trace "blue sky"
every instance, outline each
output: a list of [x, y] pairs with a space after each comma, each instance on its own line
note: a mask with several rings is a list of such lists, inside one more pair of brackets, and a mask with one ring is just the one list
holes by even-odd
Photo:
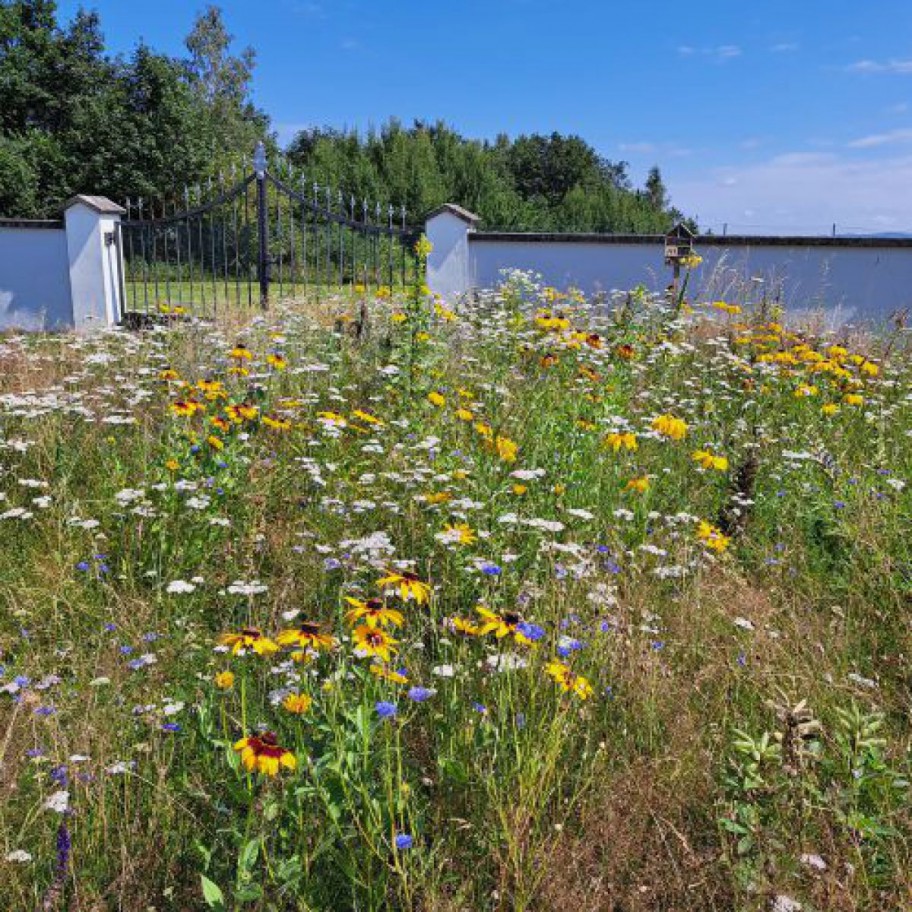
[[[865, 4], [840, 0], [765, 0], [760, 4], [713, 0], [685, 3], [666, 0], [453, 0], [443, 3], [386, 0], [225, 0], [220, 4], [239, 47], [250, 44], [259, 52], [254, 94], [284, 140], [306, 125], [369, 126], [394, 115], [404, 120], [442, 118], [470, 137], [557, 131], [579, 133], [608, 158], [627, 160], [638, 182], [652, 163], [660, 165], [675, 203], [714, 229], [821, 231], [835, 221], [839, 230], [912, 231], [912, 1], [872, 0]], [[129, 51], [141, 37], [158, 49], [178, 54], [200, 4], [180, 0], [86, 0], [82, 5], [99, 10], [110, 51]], [[81, 3], [64, 0], [58, 6], [66, 19]]]

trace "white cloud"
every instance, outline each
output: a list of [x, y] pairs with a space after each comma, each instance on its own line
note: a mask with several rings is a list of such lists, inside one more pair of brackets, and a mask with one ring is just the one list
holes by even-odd
[[799, 50], [799, 44], [794, 42], [784, 42], [773, 45], [769, 48], [772, 53], [784, 53], [795, 52]]
[[619, 144], [619, 149], [623, 152], [641, 154], [648, 154], [656, 151], [656, 144], [648, 141], [641, 141], [637, 142], [623, 143]]
[[713, 47], [706, 47], [698, 48], [688, 45], [682, 45], [677, 48], [678, 55], [684, 57], [700, 56], [712, 59], [717, 62], [720, 62], [741, 56], [743, 52], [740, 46], [732, 44], [726, 44]]
[[885, 133], [868, 135], [855, 140], [848, 143], [849, 148], [862, 149], [879, 147], [885, 145], [898, 144], [912, 142], [912, 129], [907, 128], [893, 130]]
[[892, 59], [888, 61], [881, 62], [868, 59], [863, 59], [849, 65], [847, 69], [851, 72], [862, 73], [886, 73], [902, 75], [912, 74], [912, 59], [908, 60]]
[[[722, 167], [705, 174], [679, 179], [665, 174], [673, 202], [685, 212], [698, 217], [702, 225], [719, 230], [726, 221], [730, 231], [822, 233], [835, 222], [839, 231], [912, 231], [912, 154], [874, 161], [833, 154], [789, 153], [755, 165]], [[749, 209], [752, 227], [739, 224]]]
[[658, 158], [681, 158], [692, 154], [694, 150], [675, 142], [636, 141], [619, 143], [617, 148], [624, 153], [634, 155], [652, 155]]

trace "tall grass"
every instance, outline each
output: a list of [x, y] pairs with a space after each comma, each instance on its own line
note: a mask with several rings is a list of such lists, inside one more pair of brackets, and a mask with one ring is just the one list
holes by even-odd
[[731, 304], [675, 306], [640, 292], [606, 309], [514, 274], [499, 292], [455, 313], [416, 290], [371, 303], [368, 326], [355, 299], [288, 302], [265, 315], [230, 314], [217, 324], [178, 321], [142, 334], [7, 337], [0, 345], [0, 600], [0, 858], [4, 909], [621, 910], [900, 909], [911, 908], [909, 795], [910, 497], [912, 374], [902, 339], [873, 337], [849, 352], [837, 340], [798, 333]]

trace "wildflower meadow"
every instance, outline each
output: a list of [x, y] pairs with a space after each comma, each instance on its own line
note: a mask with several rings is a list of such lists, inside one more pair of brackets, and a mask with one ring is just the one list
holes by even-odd
[[500, 289], [457, 307], [418, 287], [319, 295], [205, 323], [165, 306], [159, 325], [136, 332], [5, 336], [0, 342], [0, 902], [2, 910], [262, 910], [475, 912], [479, 910], [768, 910], [912, 910], [912, 807], [909, 790], [912, 557], [912, 361], [902, 329], [828, 336], [764, 305], [629, 291], [598, 300], [541, 286], [530, 274], [507, 273]]

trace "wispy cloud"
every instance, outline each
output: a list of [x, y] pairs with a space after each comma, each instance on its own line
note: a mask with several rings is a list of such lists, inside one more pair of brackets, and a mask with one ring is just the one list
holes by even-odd
[[636, 155], [652, 155], [663, 159], [672, 157], [677, 158], [685, 157], [692, 154], [694, 150], [677, 142], [670, 141], [663, 142], [640, 140], [642, 141], [624, 142], [618, 144], [618, 148], [622, 153]]
[[769, 48], [772, 53], [784, 53], [797, 52], [800, 48], [800, 44], [793, 42], [784, 42], [773, 45]]
[[648, 141], [636, 141], [638, 142], [620, 143], [619, 146], [620, 151], [627, 153], [644, 154], [648, 154], [656, 151], [656, 144]]
[[862, 160], [844, 155], [797, 152], [778, 156], [754, 165], [724, 167], [686, 179], [666, 179], [673, 201], [686, 212], [698, 215], [702, 224], [718, 226], [727, 221], [731, 230], [739, 230], [738, 222], [746, 222], [754, 229], [805, 232], [822, 230], [834, 222], [844, 230], [909, 230], [912, 225], [912, 155], [876, 160]]
[[847, 67], [849, 72], [874, 74], [877, 73], [883, 73], [901, 75], [908, 75], [912, 74], [912, 59], [893, 59], [886, 61], [877, 61], [869, 59], [864, 59], [855, 62]]
[[713, 47], [702, 47], [700, 48], [688, 45], [681, 45], [676, 49], [680, 57], [702, 57], [719, 62], [732, 59], [741, 56], [743, 52], [740, 46], [732, 44], [726, 44]]
[[899, 144], [912, 142], [912, 129], [906, 128], [889, 131], [878, 134], [874, 134], [859, 138], [848, 143], [848, 148], [861, 149], [874, 148], [889, 145]]

